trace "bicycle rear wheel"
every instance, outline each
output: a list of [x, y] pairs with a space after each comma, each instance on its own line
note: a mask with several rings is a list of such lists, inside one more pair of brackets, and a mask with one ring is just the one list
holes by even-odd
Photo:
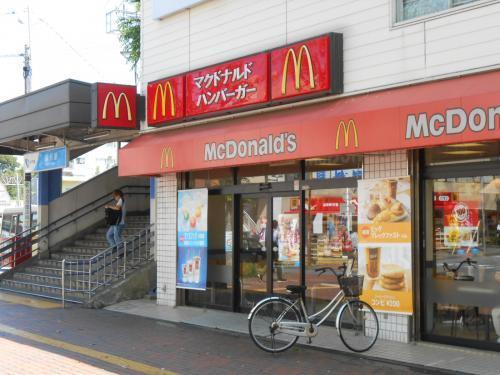
[[278, 298], [276, 299], [270, 299], [264, 302], [254, 310], [249, 320], [249, 332], [252, 339], [258, 347], [265, 351], [273, 353], [282, 352], [288, 349], [296, 343], [298, 336], [293, 335], [279, 331], [278, 322], [301, 322], [301, 316], [298, 310], [287, 299]]
[[337, 322], [337, 328], [341, 339], [345, 346], [352, 351], [357, 352], [364, 352], [368, 350], [373, 346], [377, 339], [379, 331], [379, 325], [377, 317], [370, 305], [365, 302], [358, 300], [351, 300], [342, 306]]

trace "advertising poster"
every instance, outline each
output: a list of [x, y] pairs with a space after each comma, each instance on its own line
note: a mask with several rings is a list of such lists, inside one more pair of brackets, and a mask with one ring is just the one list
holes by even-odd
[[364, 281], [362, 299], [368, 303], [377, 311], [412, 314], [413, 310], [412, 281], [411, 226], [411, 192], [410, 177], [363, 180], [358, 181], [359, 206], [358, 227], [358, 254], [359, 272], [364, 275]]
[[207, 247], [208, 245], [207, 226], [208, 189], [194, 189], [192, 190], [183, 190], [178, 192], [178, 238], [177, 242], [178, 248], [177, 288], [204, 290], [206, 289], [207, 270]]

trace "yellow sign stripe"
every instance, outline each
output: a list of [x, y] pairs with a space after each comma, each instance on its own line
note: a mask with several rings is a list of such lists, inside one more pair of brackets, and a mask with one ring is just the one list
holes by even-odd
[[124, 358], [73, 344], [39, 335], [0, 324], [0, 331], [12, 335], [57, 348], [82, 355], [124, 368], [148, 375], [176, 375], [176, 373]]
[[43, 309], [52, 309], [61, 308], [61, 304], [40, 299], [32, 298], [23, 296], [19, 296], [10, 294], [0, 293], [0, 301], [6, 302], [19, 305], [23, 305], [36, 308]]

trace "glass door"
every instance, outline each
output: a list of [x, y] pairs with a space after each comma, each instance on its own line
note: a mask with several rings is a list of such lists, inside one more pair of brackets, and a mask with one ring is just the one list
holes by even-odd
[[268, 294], [286, 294], [286, 284], [301, 284], [301, 275], [300, 258], [301, 254], [300, 197], [296, 195], [276, 194], [266, 193], [255, 195], [242, 195], [240, 201], [240, 225], [239, 258], [240, 310], [247, 311]]
[[268, 293], [268, 251], [270, 239], [268, 233], [269, 204], [267, 195], [242, 195], [240, 202], [240, 230], [239, 253], [239, 264], [240, 310], [245, 311], [250, 309]]

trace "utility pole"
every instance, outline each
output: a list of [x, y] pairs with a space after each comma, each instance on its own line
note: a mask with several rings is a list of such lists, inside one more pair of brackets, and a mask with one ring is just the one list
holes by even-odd
[[25, 44], [24, 49], [24, 55], [23, 53], [24, 59], [23, 74], [25, 86], [25, 94], [29, 93], [31, 90], [31, 77], [32, 73], [31, 64], [31, 57], [30, 46], [27, 44]]

